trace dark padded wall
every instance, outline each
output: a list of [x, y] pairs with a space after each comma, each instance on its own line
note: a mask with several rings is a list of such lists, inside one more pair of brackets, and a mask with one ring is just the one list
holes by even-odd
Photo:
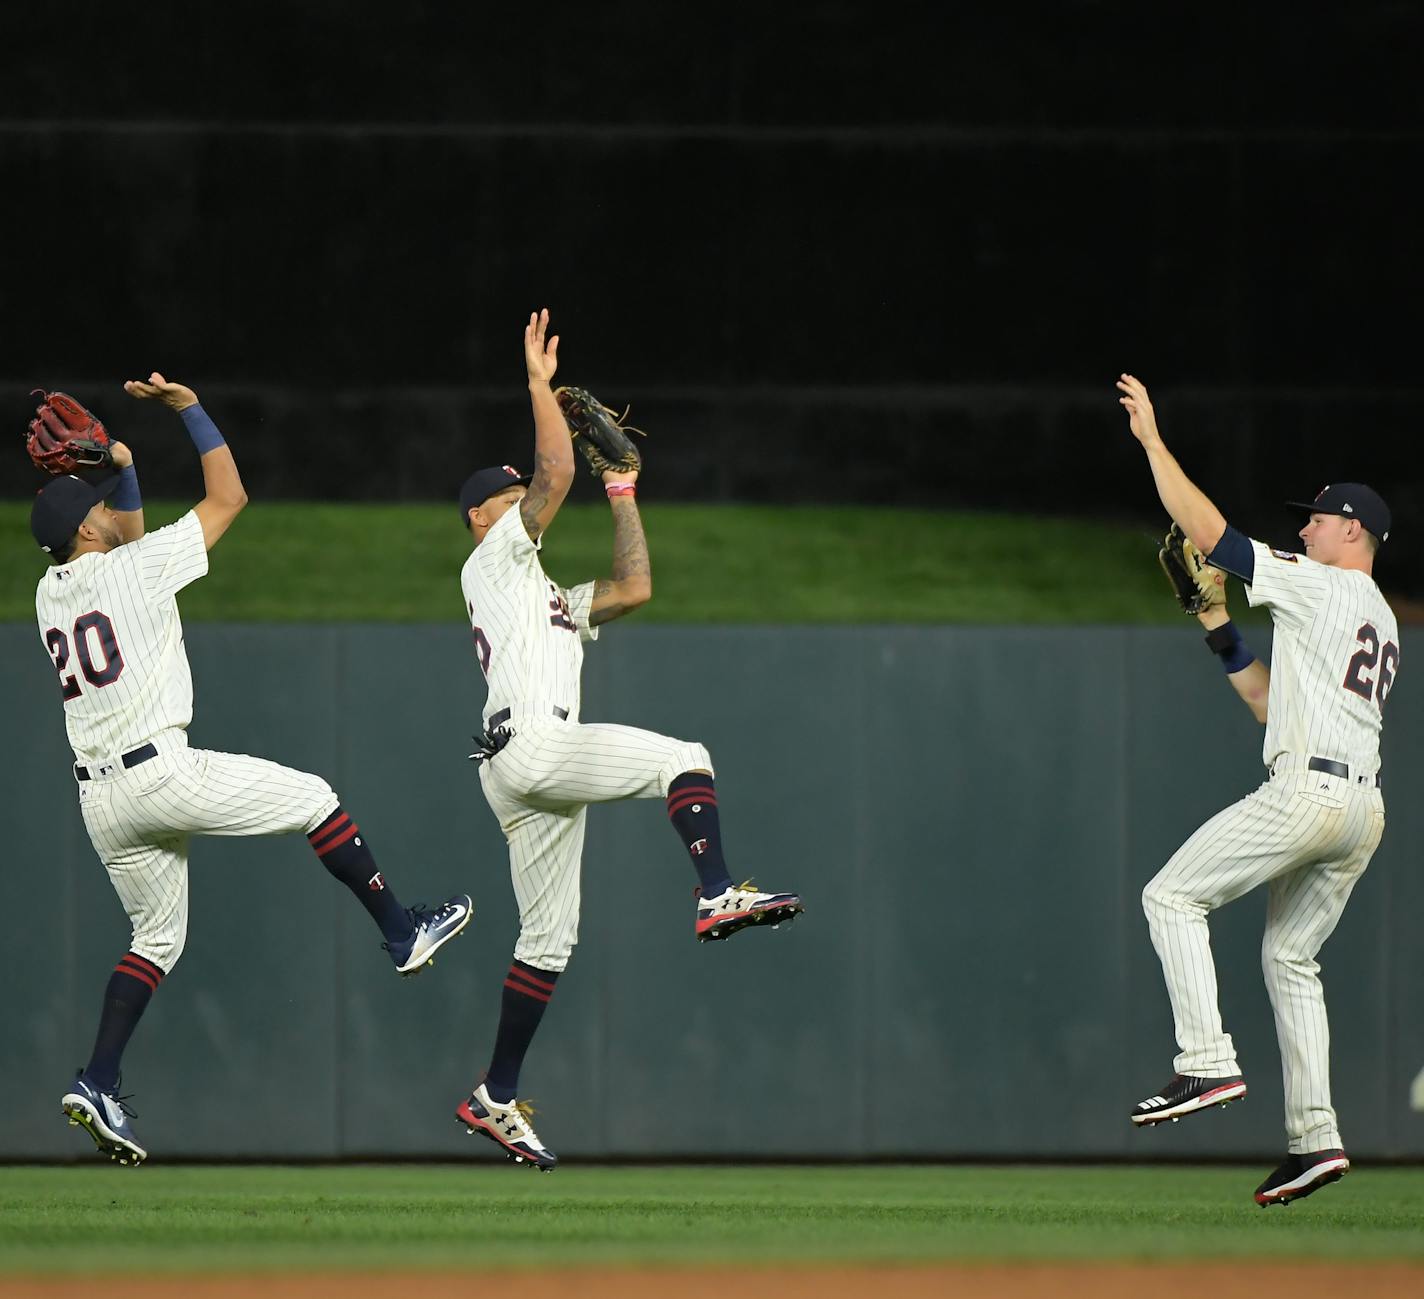
[[[1260, 733], [1188, 630], [609, 628], [587, 659], [585, 714], [706, 740], [714, 753], [733, 869], [806, 894], [808, 917], [787, 929], [705, 949], [692, 941], [692, 874], [655, 801], [591, 813], [581, 942], [532, 1053], [524, 1083], [544, 1111], [543, 1135], [564, 1155], [1184, 1155], [1270, 1153], [1281, 1145], [1279, 1064], [1258, 959], [1263, 902], [1249, 896], [1213, 918], [1224, 1010], [1252, 1086], [1247, 1103], [1165, 1132], [1132, 1132], [1126, 1109], [1171, 1072], [1171, 1017], [1137, 900], [1142, 885], [1197, 823], [1258, 781]], [[478, 902], [474, 927], [417, 980], [397, 980], [367, 919], [296, 838], [199, 841], [194, 854], [191, 945], [154, 1002], [125, 1063], [145, 1136], [157, 1154], [459, 1156], [473, 1151], [449, 1111], [485, 1063], [516, 925], [502, 842], [464, 755], [483, 693], [460, 627], [206, 627], [187, 631], [199, 699], [193, 743], [261, 754], [328, 774], [368, 836], [399, 895], [415, 902], [469, 889]], [[79, 824], [51, 672], [32, 628], [0, 627], [0, 710], [9, 740], [0, 759], [9, 837], [11, 994], [0, 1001], [7, 1099], [0, 1117], [0, 1156], [53, 1158], [85, 1149], [57, 1116], [59, 1090], [88, 1050], [104, 979], [128, 940], [123, 916]], [[1322, 960], [1332, 1019], [1337, 1100], [1352, 1154], [1424, 1155], [1424, 1117], [1408, 1110], [1409, 1084], [1424, 1064], [1423, 978], [1415, 932], [1424, 897], [1417, 856], [1424, 815], [1408, 781], [1421, 760], [1422, 708], [1407, 679], [1391, 699], [1384, 760], [1390, 827]]]

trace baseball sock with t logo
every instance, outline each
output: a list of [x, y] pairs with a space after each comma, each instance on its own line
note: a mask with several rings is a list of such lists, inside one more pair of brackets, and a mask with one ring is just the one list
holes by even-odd
[[367, 843], [356, 823], [339, 807], [306, 835], [313, 849], [331, 874], [347, 886], [374, 919], [388, 943], [403, 943], [410, 938], [413, 926], [409, 915], [386, 884]]
[[717, 799], [713, 775], [706, 772], [687, 772], [675, 777], [668, 788], [667, 807], [669, 818], [688, 851], [701, 882], [701, 893], [704, 898], [716, 897], [731, 887], [732, 882], [722, 855]]

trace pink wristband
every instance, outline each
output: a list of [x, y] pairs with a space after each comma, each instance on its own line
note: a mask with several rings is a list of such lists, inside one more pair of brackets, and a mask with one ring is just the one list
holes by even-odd
[[633, 483], [622, 483], [614, 482], [605, 485], [606, 494], [609, 499], [620, 496], [635, 496], [637, 486]]

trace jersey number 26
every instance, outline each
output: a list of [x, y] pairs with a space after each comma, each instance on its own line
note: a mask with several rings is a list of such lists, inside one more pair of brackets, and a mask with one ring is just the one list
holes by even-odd
[[[1365, 623], [1357, 630], [1357, 640], [1362, 647], [1351, 657], [1343, 684], [1344, 688], [1369, 701], [1373, 698], [1382, 711], [1396, 674], [1399, 656], [1398, 646], [1390, 640], [1381, 647], [1379, 635], [1373, 624]], [[1377, 667], [1377, 676], [1367, 676]]]

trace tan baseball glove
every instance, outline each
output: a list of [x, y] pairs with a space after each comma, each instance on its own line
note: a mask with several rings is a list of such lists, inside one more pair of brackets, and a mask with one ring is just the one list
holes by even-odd
[[1174, 523], [1158, 553], [1159, 562], [1181, 607], [1188, 615], [1196, 615], [1210, 608], [1224, 606], [1226, 598], [1225, 591], [1226, 573], [1208, 563], [1204, 555], [1186, 536], [1180, 526]]

